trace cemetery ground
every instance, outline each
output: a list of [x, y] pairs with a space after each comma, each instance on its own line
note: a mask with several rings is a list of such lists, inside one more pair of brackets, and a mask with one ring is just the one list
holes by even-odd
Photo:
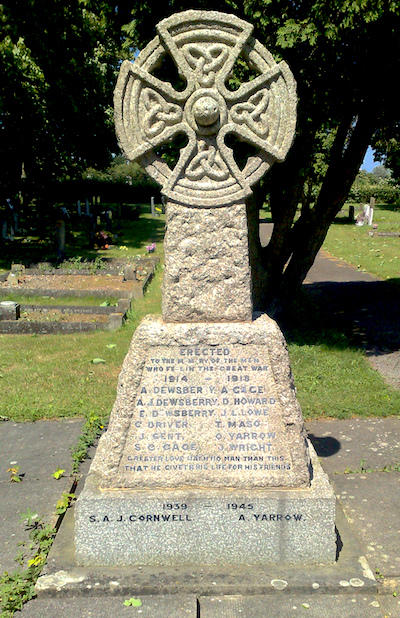
[[[299, 399], [317, 450], [338, 494], [346, 515], [355, 528], [371, 567], [391, 593], [378, 603], [386, 614], [376, 608], [376, 600], [354, 601], [355, 614], [341, 606], [343, 598], [335, 598], [337, 613], [325, 613], [322, 601], [304, 593], [300, 599], [289, 595], [278, 603], [283, 617], [306, 613], [310, 616], [400, 616], [396, 596], [400, 586], [398, 561], [396, 557], [396, 512], [393, 500], [398, 494], [399, 449], [400, 437], [396, 422], [400, 408], [400, 391], [395, 388], [397, 378], [385, 378], [372, 368], [368, 357], [386, 358], [400, 349], [398, 328], [399, 286], [398, 250], [400, 237], [376, 236], [379, 231], [400, 232], [400, 212], [378, 207], [374, 215], [379, 228], [357, 227], [340, 221], [332, 226], [324, 247], [330, 254], [376, 276], [377, 280], [340, 283], [308, 283], [291, 311], [282, 316], [281, 325], [286, 336]], [[31, 421], [28, 442], [39, 442], [46, 433], [46, 421], [54, 419], [53, 439], [56, 445], [49, 456], [44, 484], [52, 482], [51, 495], [40, 501], [35, 487], [21, 510], [8, 513], [14, 534], [22, 540], [24, 524], [29, 525], [29, 512], [44, 512], [64, 494], [58, 512], [65, 510], [75, 489], [74, 480], [90, 445], [105, 427], [114, 400], [118, 374], [135, 328], [145, 314], [160, 313], [162, 269], [162, 218], [153, 219], [146, 214], [126, 229], [123, 245], [129, 249], [110, 249], [106, 256], [145, 254], [145, 245], [155, 240], [161, 263], [143, 298], [134, 302], [125, 325], [118, 330], [66, 335], [0, 335], [0, 383], [5, 385], [0, 391], [0, 426], [12, 428], [6, 463], [0, 487], [17, 495], [22, 485], [28, 485], [29, 469], [39, 477], [38, 462], [23, 460], [24, 442], [19, 431], [22, 422]], [[0, 596], [3, 602], [13, 586], [19, 599], [31, 597], [32, 578], [38, 573], [52, 534], [44, 532], [42, 540], [36, 540], [29, 558], [35, 561], [22, 576], [0, 578]], [[253, 597], [253, 609], [246, 605], [246, 597], [227, 600], [209, 597], [201, 603], [206, 617], [228, 616], [230, 611], [249, 618], [263, 618], [262, 597]], [[42, 610], [39, 599], [24, 616], [58, 615], [63, 603]], [[93, 598], [90, 608], [94, 615], [105, 616], [117, 607], [111, 600], [101, 606]], [[66, 598], [63, 608], [66, 616], [88, 616]], [[163, 598], [158, 611], [151, 605], [155, 601], [149, 597], [148, 607], [140, 607], [144, 615], [162, 617]], [[198, 615], [195, 608], [191, 614], [192, 596], [182, 600], [180, 613], [164, 615]], [[388, 529], [379, 531], [379, 539], [373, 534], [384, 511], [391, 518]], [[377, 501], [366, 516], [363, 506], [373, 493]], [[118, 600], [121, 616], [134, 608], [122, 605], [126, 598]], [[95, 258], [99, 251], [81, 252], [85, 258]], [[59, 482], [51, 475], [65, 467]], [[13, 473], [21, 482], [8, 483]], [[76, 248], [66, 246], [71, 258]], [[4, 608], [2, 618], [13, 615]], [[17, 607], [18, 599], [10, 602], [9, 607]], [[43, 442], [39, 443], [38, 456], [43, 450]], [[354, 602], [347, 594], [346, 603]], [[84, 299], [95, 304], [98, 299]]]

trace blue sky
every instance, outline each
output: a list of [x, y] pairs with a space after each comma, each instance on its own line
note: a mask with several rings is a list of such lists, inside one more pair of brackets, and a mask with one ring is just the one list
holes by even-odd
[[365, 156], [361, 169], [368, 171], [366, 172], [371, 172], [373, 168], [380, 164], [378, 163], [373, 161], [373, 151], [371, 147], [369, 147]]

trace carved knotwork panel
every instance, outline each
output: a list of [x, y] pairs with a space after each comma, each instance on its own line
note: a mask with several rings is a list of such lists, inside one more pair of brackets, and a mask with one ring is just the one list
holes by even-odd
[[[276, 63], [271, 54], [257, 41], [251, 37], [252, 26], [235, 16], [209, 11], [194, 11], [190, 10], [163, 20], [157, 27], [158, 34], [138, 56], [134, 63], [126, 61], [122, 65], [115, 93], [115, 113], [117, 133], [121, 148], [130, 160], [138, 159], [152, 177], [160, 183], [164, 194], [171, 200], [190, 206], [204, 207], [225, 205], [242, 200], [251, 193], [251, 187], [273, 163], [284, 159], [293, 141], [296, 118], [296, 87], [292, 74], [285, 62]], [[172, 57], [187, 86], [179, 92], [169, 83], [161, 80], [153, 75], [167, 53]], [[171, 170], [164, 160], [156, 154], [156, 149], [173, 139], [179, 133], [186, 133], [189, 142], [181, 151], [175, 167]], [[257, 154], [249, 158], [241, 171], [234, 160], [232, 150], [225, 144], [225, 136], [233, 133], [238, 139], [249, 143], [257, 149]], [[256, 78], [241, 84], [236, 91], [228, 90], [226, 83], [239, 56], [258, 74]]]

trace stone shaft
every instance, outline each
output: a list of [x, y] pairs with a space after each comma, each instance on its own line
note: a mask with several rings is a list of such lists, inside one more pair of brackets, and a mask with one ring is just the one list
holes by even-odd
[[163, 284], [163, 319], [167, 322], [232, 322], [251, 321], [252, 317], [251, 277], [249, 259], [246, 207], [243, 203], [225, 207], [205, 209], [190, 208], [173, 202], [168, 202], [165, 241], [165, 268]]

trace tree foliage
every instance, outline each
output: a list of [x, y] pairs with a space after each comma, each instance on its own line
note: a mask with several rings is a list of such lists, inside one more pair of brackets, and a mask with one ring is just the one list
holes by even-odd
[[349, 193], [349, 200], [358, 203], [368, 203], [373, 196], [378, 204], [392, 204], [400, 201], [400, 188], [392, 179], [391, 172], [381, 165], [378, 165], [369, 173], [364, 170], [360, 170]]
[[122, 35], [120, 26], [131, 18], [127, 3], [87, 0], [59, 0], [53, 3], [42, 0], [19, 0], [0, 5], [1, 38], [0, 43], [0, 119], [3, 192], [10, 196], [21, 188], [21, 175], [26, 185], [35, 184], [36, 188], [52, 179], [72, 176], [88, 165], [104, 165], [109, 162], [110, 153], [116, 151], [116, 143], [113, 130], [112, 93], [121, 56]]
[[111, 165], [104, 171], [89, 167], [83, 172], [82, 177], [86, 180], [95, 180], [99, 182], [113, 184], [126, 184], [133, 187], [152, 187], [158, 190], [158, 184], [148, 176], [140, 165], [136, 162], [129, 162], [123, 155], [115, 157]]
[[375, 158], [385, 164], [383, 165], [391, 170], [393, 178], [398, 182], [400, 182], [400, 123], [395, 118], [393, 123], [388, 125], [383, 125], [374, 136], [373, 140], [373, 144], [375, 151]]

